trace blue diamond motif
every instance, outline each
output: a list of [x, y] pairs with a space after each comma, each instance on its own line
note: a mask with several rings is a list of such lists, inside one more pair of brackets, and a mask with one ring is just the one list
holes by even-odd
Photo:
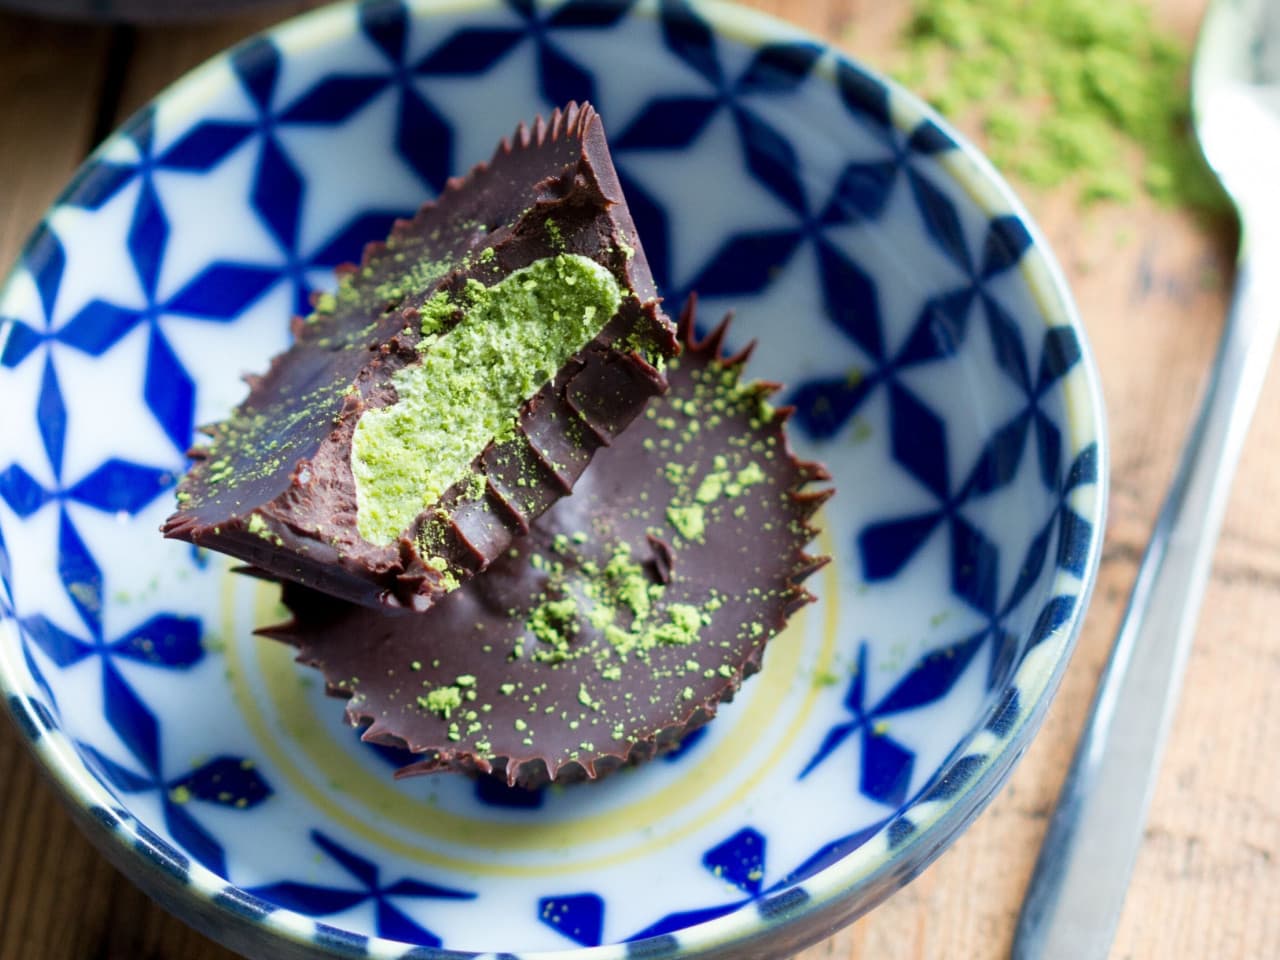
[[322, 831], [312, 829], [310, 836], [313, 843], [356, 883], [350, 887], [334, 887], [288, 880], [251, 888], [248, 893], [265, 901], [311, 916], [325, 916], [341, 912], [371, 900], [375, 905], [377, 936], [436, 948], [442, 942], [436, 935], [411, 919], [394, 901], [401, 899], [430, 899], [467, 900], [476, 898], [474, 893], [406, 878], [383, 884], [381, 870], [375, 862], [344, 846]]
[[[116, 762], [89, 744], [79, 743], [78, 748], [89, 764], [116, 790], [124, 794], [154, 792], [160, 796], [165, 826], [175, 842], [207, 868], [221, 875], [226, 875], [226, 857], [222, 844], [196, 819], [195, 812], [203, 803], [240, 811], [251, 810], [267, 800], [273, 792], [251, 761], [241, 757], [219, 756], [184, 774], [166, 778], [153, 763], [140, 772]], [[157, 846], [164, 850], [173, 851], [162, 839], [148, 831]]]
[[598, 946], [603, 942], [604, 902], [596, 893], [585, 893], [541, 898], [538, 902], [538, 920], [579, 945], [587, 947]]

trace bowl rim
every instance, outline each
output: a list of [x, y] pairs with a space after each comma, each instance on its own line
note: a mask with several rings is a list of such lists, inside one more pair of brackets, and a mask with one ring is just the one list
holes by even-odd
[[[1046, 633], [1009, 683], [1030, 696], [1030, 703], [997, 738], [978, 723], [959, 742], [931, 780], [859, 846], [807, 878], [718, 918], [647, 940], [518, 954], [528, 960], [623, 960], [627, 957], [729, 957], [742, 948], [767, 949], [785, 939], [792, 950], [816, 941], [871, 908], [923, 870], [987, 806], [1038, 729], [1068, 663], [1095, 585], [1105, 524], [1109, 475], [1109, 444], [1099, 375], [1086, 331], [1062, 271], [1038, 226], [1010, 187], [981, 152], [930, 107], [892, 79], [795, 25], [727, 0], [699, 0], [697, 12], [717, 35], [754, 47], [781, 41], [807, 43], [822, 51], [813, 73], [832, 81], [837, 69], [850, 69], [887, 89], [893, 130], [905, 136], [927, 122], [955, 148], [933, 158], [986, 215], [1014, 215], [1027, 230], [1031, 241], [1018, 268], [1036, 298], [1045, 324], [1069, 326], [1081, 345], [1080, 378], [1063, 386], [1069, 456], [1094, 448], [1098, 475], [1083, 517], [1092, 525], [1079, 577], [1058, 567], [1047, 591], [1076, 598], [1069, 616]], [[65, 735], [47, 729], [21, 705], [23, 665], [8, 662], [0, 642], [0, 685], [9, 715], [28, 735], [22, 738], [88, 837], [117, 867], [179, 917], [212, 938], [233, 947], [274, 946], [300, 956], [393, 955], [414, 945], [360, 935], [361, 950], [339, 937], [321, 943], [315, 939], [316, 920], [279, 907], [263, 915], [244, 906], [254, 898], [193, 860], [185, 870], [173, 869], [183, 858], [178, 849], [133, 819], [102, 815], [112, 801]], [[238, 50], [270, 37], [283, 54], [336, 42], [350, 34], [360, 0], [346, 0], [284, 20], [218, 53], [168, 85], [107, 137], [81, 164], [30, 234], [0, 289], [1, 301], [50, 218], [148, 110], [162, 102], [181, 105], [181, 113], [197, 115], [204, 100], [224, 87], [225, 75], [219, 70]], [[401, 0], [411, 18], [426, 20], [438, 15], [504, 9], [504, 0]], [[989, 746], [955, 789], [929, 796], [984, 737]], [[413, 957], [434, 960], [476, 956], [468, 951], [415, 947]], [[655, 16], [656, 3], [640, 0], [627, 15]], [[15, 619], [0, 606], [0, 631], [17, 634]], [[899, 842], [890, 842], [895, 825], [905, 820], [910, 829]], [[0, 327], [0, 350], [14, 326]], [[550, 0], [535, 0], [541, 10], [554, 5]], [[241, 923], [257, 927], [240, 935]], [[853, 903], [853, 892], [868, 894]]]

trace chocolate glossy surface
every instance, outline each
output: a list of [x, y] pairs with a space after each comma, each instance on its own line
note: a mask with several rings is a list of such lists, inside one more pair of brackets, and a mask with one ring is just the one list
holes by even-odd
[[[400, 776], [449, 769], [494, 773], [521, 784], [598, 777], [626, 763], [642, 761], [707, 721], [760, 665], [765, 646], [794, 610], [811, 598], [799, 582], [821, 563], [804, 552], [814, 532], [807, 521], [828, 492], [805, 492], [809, 482], [827, 477], [821, 467], [794, 459], [783, 434], [784, 416], [765, 402], [771, 386], [738, 382], [743, 357], [720, 358], [723, 326], [704, 343], [693, 345], [667, 367], [671, 388], [585, 470], [573, 494], [559, 501], [489, 569], [418, 617], [391, 617], [290, 585], [283, 595], [296, 620], [270, 633], [299, 647], [299, 659], [322, 670], [333, 694], [349, 697], [348, 717], [368, 726], [365, 738], [418, 751], [423, 759], [399, 771]], [[692, 330], [692, 309], [681, 322]]]
[[[368, 246], [362, 265], [346, 270], [337, 293], [316, 298], [316, 312], [295, 323], [295, 343], [260, 377], [252, 378], [250, 396], [228, 419], [210, 428], [211, 442], [190, 452], [195, 463], [179, 488], [179, 510], [165, 523], [164, 534], [230, 554], [276, 576], [361, 604], [424, 610], [456, 584], [487, 566], [550, 505], [569, 492], [595, 451], [624, 429], [665, 382], [653, 363], [675, 351], [674, 328], [664, 315], [612, 165], [599, 118], [589, 105], [570, 105], [502, 143], [490, 162], [449, 183], [439, 198], [396, 226], [388, 240]], [[469, 281], [490, 285], [530, 263], [561, 253], [584, 255], [610, 270], [624, 293], [621, 306], [600, 332], [516, 411], [514, 437], [488, 446], [466, 473], [391, 543], [370, 543], [357, 530], [357, 499], [351, 464], [352, 435], [363, 412], [396, 402], [392, 376], [419, 359], [422, 308], [440, 292], [463, 303]]]

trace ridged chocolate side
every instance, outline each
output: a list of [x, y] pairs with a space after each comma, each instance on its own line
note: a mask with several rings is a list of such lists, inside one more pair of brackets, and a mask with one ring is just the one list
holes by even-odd
[[[504, 140], [490, 161], [455, 179], [411, 219], [397, 222], [388, 240], [367, 246], [361, 264], [344, 269], [339, 298], [294, 326], [294, 344], [260, 377], [250, 377], [250, 395], [228, 420], [206, 429], [212, 441], [189, 452], [194, 464], [179, 487], [179, 508], [164, 525], [163, 534], [233, 555], [279, 578], [294, 581], [356, 603], [422, 610], [447, 593], [447, 579], [420, 556], [419, 536], [429, 529], [433, 555], [446, 557], [450, 575], [462, 580], [487, 566], [548, 507], [570, 490], [597, 448], [610, 442], [666, 384], [649, 360], [675, 353], [674, 327], [664, 314], [606, 147], [600, 119], [590, 105], [571, 104]], [[418, 359], [419, 310], [437, 291], [459, 294], [471, 278], [489, 286], [517, 269], [557, 252], [585, 255], [611, 270], [625, 292], [622, 305], [603, 330], [518, 411], [515, 437], [482, 453], [471, 466], [485, 481], [479, 495], [469, 476], [423, 513], [396, 543], [378, 546], [359, 537], [349, 451], [355, 426], [363, 411], [395, 402], [392, 374]], [[577, 398], [591, 396], [590, 410]]]
[[[323, 671], [331, 694], [347, 697], [351, 723], [366, 726], [365, 739], [418, 751], [423, 759], [399, 771], [401, 776], [449, 769], [497, 776], [521, 785], [599, 777], [621, 766], [645, 760], [707, 721], [760, 666], [764, 648], [794, 610], [813, 598], [800, 583], [824, 562], [804, 550], [815, 532], [809, 520], [831, 491], [806, 488], [828, 476], [820, 465], [798, 461], [787, 447], [783, 425], [789, 413], [762, 404], [774, 385], [737, 383], [747, 353], [721, 358], [724, 323], [704, 343], [694, 343], [692, 303], [680, 321], [689, 347], [669, 368], [670, 393], [652, 401], [645, 415], [591, 462], [571, 496], [558, 501], [490, 568], [418, 618], [392, 618], [290, 585], [283, 595], [295, 619], [264, 633], [299, 647], [299, 660]], [[621, 661], [600, 624], [592, 624], [585, 594], [620, 546], [643, 568], [645, 583], [658, 591], [650, 621], [661, 622], [676, 604], [711, 612], [692, 643], [659, 643], [644, 656]], [[528, 627], [545, 603], [576, 596], [575, 629], [560, 652]], [[668, 516], [669, 507], [701, 502], [707, 523], [700, 537], [686, 536]], [[720, 454], [726, 476], [753, 479], [736, 492], [705, 496], [705, 482]], [[450, 686], [463, 698], [447, 717], [418, 699]], [[681, 464], [679, 483], [670, 464]]]

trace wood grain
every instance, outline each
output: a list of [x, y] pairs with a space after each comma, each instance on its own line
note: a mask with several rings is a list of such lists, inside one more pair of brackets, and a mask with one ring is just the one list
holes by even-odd
[[[1234, 239], [1229, 228], [1209, 228], [1183, 214], [1145, 204], [1080, 212], [1066, 194], [1024, 195], [1069, 274], [1101, 371], [1111, 427], [1112, 497], [1102, 571], [1079, 647], [1039, 736], [991, 807], [933, 867], [865, 919], [801, 955], [800, 960], [993, 959], [1007, 955], [1017, 910], [1050, 812], [1208, 367], [1226, 307]], [[1236, 483], [1185, 686], [1113, 958], [1243, 959], [1280, 957], [1280, 768], [1274, 761], [1280, 731], [1280, 641], [1273, 626], [1280, 619], [1280, 453], [1273, 440], [1280, 418], [1279, 373], [1269, 379]], [[0, 726], [0, 960], [139, 957], [227, 960], [231, 954], [201, 938], [151, 903], [100, 858], [77, 833], [7, 725]], [[0, 26], [0, 262], [10, 262], [20, 241], [83, 151], [93, 123], [93, 97], [108, 42], [102, 30], [45, 26], [6, 16]], [[138, 30], [117, 110], [125, 115], [186, 69], [273, 18], [269, 16], [211, 25]], [[750, 0], [750, 5], [789, 19], [874, 64], [886, 63], [906, 7], [873, 0]], [[1153, 4], [1160, 23], [1190, 40], [1205, 0], [1159, 0]]]
[[98, 89], [107, 51], [108, 31], [102, 28], [53, 26], [29, 17], [0, 13], [0, 173], [0, 257], [7, 266], [17, 254], [21, 243], [86, 152], [94, 125], [96, 99], [85, 92]]

